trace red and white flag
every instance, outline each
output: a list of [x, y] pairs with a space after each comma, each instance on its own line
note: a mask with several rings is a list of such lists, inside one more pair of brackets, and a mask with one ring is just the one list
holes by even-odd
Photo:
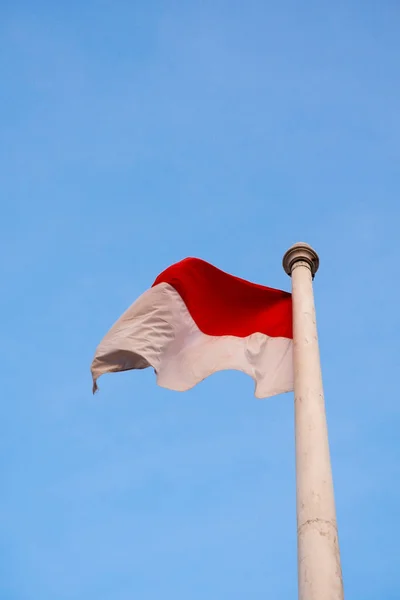
[[195, 258], [188, 258], [168, 268], [158, 276], [152, 287], [136, 300], [111, 328], [97, 348], [91, 369], [93, 378], [93, 390], [97, 389], [97, 378], [105, 373], [154, 367], [159, 386], [178, 391], [188, 390], [213, 373], [221, 370], [232, 369], [243, 371], [255, 380], [255, 397], [262, 398], [293, 390], [292, 341], [292, 299], [289, 293], [248, 282], [223, 272], [210, 264]]

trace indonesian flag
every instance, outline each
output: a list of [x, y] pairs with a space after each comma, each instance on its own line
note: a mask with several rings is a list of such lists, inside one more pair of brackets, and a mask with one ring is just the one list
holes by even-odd
[[97, 348], [91, 369], [93, 378], [93, 391], [96, 391], [99, 376], [106, 373], [153, 367], [156, 374], [158, 385], [176, 391], [188, 390], [210, 375], [218, 371], [232, 369], [242, 371], [252, 377], [255, 382], [255, 397], [262, 398], [293, 390], [292, 341], [292, 299], [289, 293], [255, 284], [230, 275], [199, 259], [188, 258], [169, 267], [157, 277], [152, 287], [136, 300], [111, 328]]

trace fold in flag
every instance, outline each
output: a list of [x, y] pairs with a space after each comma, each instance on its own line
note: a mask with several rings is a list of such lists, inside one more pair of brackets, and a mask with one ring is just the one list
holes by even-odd
[[91, 369], [93, 378], [93, 391], [96, 391], [99, 376], [106, 373], [153, 367], [159, 386], [182, 392], [191, 388], [208, 376], [220, 370], [233, 369], [242, 371], [255, 379], [255, 397], [262, 398], [293, 390], [292, 343], [292, 299], [289, 293], [248, 282], [228, 274], [199, 259], [188, 258], [168, 268], [157, 277], [152, 287], [139, 297], [111, 328], [97, 348]]

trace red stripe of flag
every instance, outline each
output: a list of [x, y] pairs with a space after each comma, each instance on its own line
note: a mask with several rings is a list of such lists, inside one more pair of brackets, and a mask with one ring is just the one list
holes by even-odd
[[203, 333], [213, 336], [233, 335], [239, 337], [246, 337], [257, 332], [273, 337], [281, 337], [292, 338], [292, 295], [283, 291], [258, 285], [228, 274], [201, 259], [187, 258], [164, 270], [156, 279], [153, 286], [162, 283], [168, 283], [177, 291], [185, 303], [194, 321]]

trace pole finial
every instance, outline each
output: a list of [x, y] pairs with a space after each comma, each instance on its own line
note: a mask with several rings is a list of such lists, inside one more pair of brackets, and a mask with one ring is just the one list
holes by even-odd
[[313, 278], [319, 267], [319, 257], [315, 250], [309, 245], [303, 242], [300, 242], [293, 245], [285, 254], [283, 258], [283, 267], [286, 273], [291, 276], [293, 267], [296, 262], [301, 261], [308, 263]]

